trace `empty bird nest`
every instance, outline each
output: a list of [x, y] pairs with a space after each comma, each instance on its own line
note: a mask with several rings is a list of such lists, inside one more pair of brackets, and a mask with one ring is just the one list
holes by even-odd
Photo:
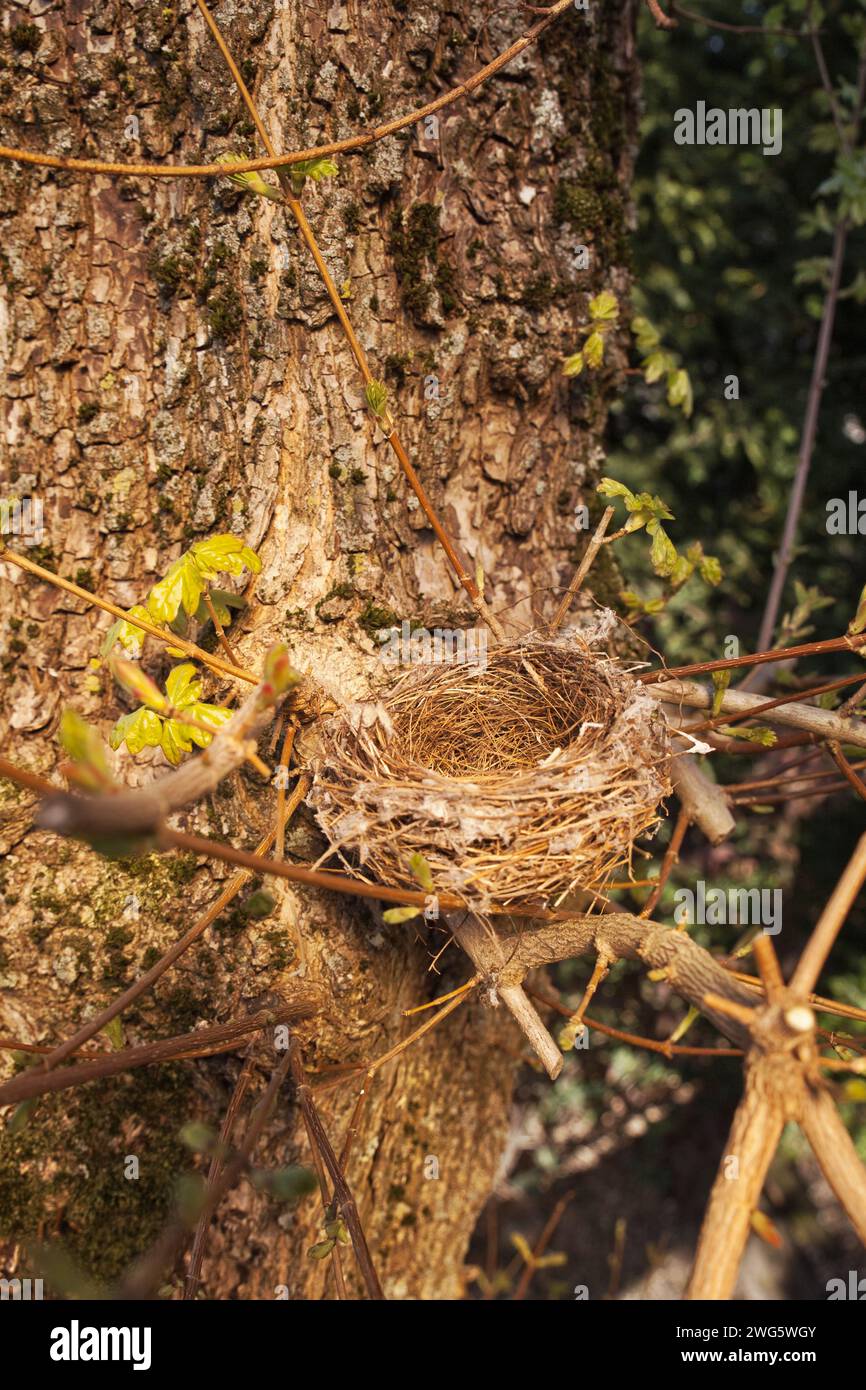
[[354, 876], [394, 887], [419, 889], [411, 858], [420, 854], [430, 868], [435, 892], [455, 894], [477, 913], [495, 904], [559, 905], [575, 889], [602, 890], [618, 866], [630, 865], [634, 839], [658, 825], [660, 801], [669, 793], [667, 732], [657, 702], [611, 658], [594, 652], [575, 634], [566, 634], [549, 641], [534, 636], [496, 646], [480, 664], [417, 664], [377, 699], [347, 707], [331, 718], [320, 734], [309, 801], [332, 848]]

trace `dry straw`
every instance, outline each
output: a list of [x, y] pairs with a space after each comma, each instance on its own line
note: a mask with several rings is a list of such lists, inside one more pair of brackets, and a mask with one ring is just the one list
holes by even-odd
[[484, 664], [428, 663], [415, 667], [375, 701], [352, 705], [336, 714], [322, 730], [313, 763], [314, 781], [309, 800], [333, 849], [354, 875], [390, 886], [418, 888], [410, 860], [418, 853], [428, 862], [436, 890], [458, 895], [477, 913], [492, 903], [556, 906], [577, 888], [603, 888], [620, 865], [629, 864], [635, 837], [656, 827], [662, 799], [670, 793], [668, 741], [658, 703], [608, 657], [594, 652], [573, 631], [550, 641], [534, 635], [495, 647]]

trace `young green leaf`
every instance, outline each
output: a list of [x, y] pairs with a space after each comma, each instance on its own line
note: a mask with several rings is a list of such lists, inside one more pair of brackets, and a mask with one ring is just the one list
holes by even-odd
[[426, 893], [433, 893], [435, 889], [431, 868], [425, 857], [419, 852], [415, 852], [410, 856], [409, 863], [410, 869], [417, 882]]
[[230, 534], [221, 534], [193, 544], [189, 552], [202, 578], [208, 582], [220, 573], [229, 573], [236, 576], [240, 575], [245, 567], [255, 573], [259, 573], [262, 567], [261, 562], [255, 551], [244, 542], [243, 538]]
[[229, 153], [223, 153], [216, 161], [226, 166], [228, 176], [233, 183], [244, 191], [278, 201], [283, 197], [278, 188], [264, 180], [258, 171], [230, 172], [232, 164], [241, 162], [237, 157]]
[[691, 383], [688, 372], [681, 368], [674, 371], [668, 376], [667, 385], [667, 401], [672, 406], [679, 406], [687, 418], [691, 415], [693, 408], [693, 399]]
[[635, 336], [637, 349], [641, 356], [645, 356], [660, 345], [660, 335], [652, 323], [645, 316], [637, 316], [631, 320], [631, 330]]
[[619, 310], [618, 302], [616, 297], [611, 291], [603, 291], [589, 301], [589, 311], [592, 319], [598, 321], [611, 321], [617, 318]]
[[604, 356], [605, 343], [602, 334], [597, 331], [590, 334], [585, 341], [583, 350], [585, 359], [588, 366], [595, 369], [601, 366]]
[[563, 375], [570, 377], [578, 376], [582, 373], [585, 365], [584, 353], [578, 350], [576, 353], [564, 359], [562, 371]]
[[848, 632], [852, 635], [858, 635], [866, 629], [866, 585], [861, 592], [856, 612], [854, 617], [848, 625]]
[[672, 576], [677, 565], [679, 557], [675, 547], [658, 521], [654, 518], [647, 526], [648, 533], [653, 537], [650, 554], [652, 565], [657, 575], [664, 577]]
[[63, 748], [73, 760], [75, 765], [73, 778], [79, 786], [91, 791], [104, 791], [114, 786], [114, 780], [109, 770], [102, 738], [75, 710], [68, 708], [62, 712], [59, 729], [59, 739]]
[[265, 1192], [280, 1201], [294, 1201], [315, 1191], [318, 1185], [315, 1173], [311, 1170], [299, 1165], [290, 1165], [276, 1170], [253, 1169], [250, 1175], [252, 1184], [256, 1189]]
[[[111, 626], [107, 632], [100, 649], [100, 655], [105, 658], [117, 643], [133, 657], [138, 657], [141, 653], [146, 633], [127, 619], [118, 619]], [[128, 612], [130, 618], [137, 618], [152, 621], [151, 616], [143, 605], [135, 605]]]
[[307, 1249], [307, 1254], [308, 1258], [319, 1261], [325, 1259], [332, 1251], [336, 1243], [336, 1238], [328, 1238], [328, 1239], [317, 1243]]
[[104, 1027], [102, 1030], [108, 1038], [114, 1051], [118, 1051], [122, 1049], [124, 1040], [123, 1037], [123, 1028], [120, 1015], [115, 1015]]
[[291, 179], [293, 191], [297, 197], [302, 193], [307, 177], [316, 182], [320, 182], [323, 178], [334, 177], [338, 172], [338, 168], [335, 162], [327, 157], [320, 157], [312, 160], [302, 161], [291, 166]]
[[181, 606], [188, 615], [194, 613], [198, 607], [205, 585], [204, 580], [191, 554], [187, 552], [172, 563], [165, 576], [152, 587], [147, 599], [147, 608], [152, 621], [162, 623], [169, 623], [174, 620]]
[[173, 668], [166, 679], [166, 694], [171, 705], [176, 709], [182, 709], [191, 706], [201, 699], [202, 683], [194, 664], [189, 661]]
[[708, 584], [715, 587], [720, 583], [723, 577], [723, 573], [721, 565], [717, 557], [706, 555], [702, 557], [698, 563], [699, 572], [703, 580]]
[[380, 418], [386, 413], [388, 398], [388, 389], [382, 381], [373, 379], [367, 384], [365, 390], [367, 402], [374, 415]]
[[711, 672], [712, 683], [714, 688], [712, 706], [712, 714], [715, 718], [721, 712], [724, 695], [731, 681], [732, 671], [728, 670]]
[[418, 907], [406, 906], [400, 906], [383, 911], [383, 920], [390, 925], [403, 923], [421, 915], [422, 909]]
[[118, 719], [113, 728], [109, 737], [110, 746], [115, 750], [125, 743], [131, 754], [136, 755], [148, 747], [159, 747], [161, 743], [162, 725], [158, 715], [152, 710], [145, 707], [141, 708]]
[[719, 732], [735, 739], [739, 739], [765, 747], [774, 747], [778, 739], [775, 732], [765, 727], [745, 727], [738, 726], [719, 726]]
[[621, 497], [625, 499], [627, 503], [634, 498], [634, 494], [622, 483], [610, 477], [603, 477], [598, 485], [596, 490], [600, 495], [610, 497]]

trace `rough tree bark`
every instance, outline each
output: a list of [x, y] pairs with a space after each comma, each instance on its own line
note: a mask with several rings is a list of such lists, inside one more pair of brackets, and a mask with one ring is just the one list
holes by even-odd
[[[276, 639], [339, 700], [365, 693], [376, 671], [375, 630], [398, 622], [470, 627], [475, 620], [365, 408], [362, 385], [316, 274], [285, 210], [219, 182], [89, 178], [6, 165], [0, 169], [3, 493], [42, 499], [46, 531], [34, 558], [125, 606], [137, 602], [190, 540], [231, 528], [258, 549], [265, 564], [231, 640], [247, 667]], [[402, 435], [438, 510], [511, 631], [552, 610], [584, 541], [574, 509], [592, 501], [613, 374], [570, 385], [559, 376], [559, 357], [574, 348], [588, 293], [627, 290], [628, 191], [635, 130], [634, 5], [629, 0], [570, 13], [500, 76], [438, 118], [340, 163], [340, 177], [304, 196], [308, 214], [376, 372], [388, 381]], [[262, 151], [196, 6], [152, 0], [32, 0], [6, 9], [0, 41], [0, 128], [4, 142], [57, 153], [180, 162]], [[374, 1082], [349, 1174], [387, 1297], [450, 1297], [460, 1293], [463, 1253], [500, 1159], [520, 1038], [504, 1009], [465, 1004]], [[453, 946], [429, 969], [446, 937], [385, 926], [363, 905], [269, 884], [278, 904], [262, 921], [231, 911], [123, 1023], [127, 1045], [229, 1018], [300, 970], [327, 992], [324, 1015], [298, 1030], [308, 1071], [375, 1058], [407, 1032], [400, 1013], [467, 978], [469, 965]], [[174, 1135], [193, 1115], [219, 1124], [241, 1060], [216, 1058], [164, 1066], [45, 1099], [0, 1158], [0, 1229], [11, 1268], [28, 1236], [58, 1237], [90, 1273], [112, 1280], [160, 1229], [176, 1175], [190, 1164]], [[114, 864], [29, 829], [32, 798], [4, 784], [0, 1034], [54, 1044], [166, 948], [217, 893], [221, 867], [166, 857]], [[215, 11], [280, 149], [343, 136], [433, 98], [511, 43], [528, 25], [520, 5], [334, 3], [327, 11], [292, 0], [230, 0]], [[56, 767], [59, 711], [70, 703], [104, 730], [126, 707], [106, 677], [99, 692], [84, 683], [107, 619], [80, 602], [2, 566], [3, 709], [0, 730], [7, 755], [41, 773]], [[242, 1183], [220, 1207], [203, 1270], [208, 1297], [321, 1297], [328, 1268], [303, 1256], [320, 1231], [317, 1198], [289, 1212]], [[176, 824], [253, 847], [273, 821], [274, 791], [245, 771]], [[272, 1164], [309, 1158], [298, 1113], [287, 1086], [261, 1155]], [[339, 1150], [357, 1085], [321, 1090], [321, 1116]], [[303, 810], [287, 837], [287, 853], [310, 862], [323, 847]], [[153, 771], [118, 755], [119, 774], [134, 785]], [[605, 554], [593, 571], [597, 597], [611, 581]], [[151, 642], [145, 663], [156, 676], [170, 664]], [[124, 1178], [125, 1156], [139, 1156], [139, 1181]]]

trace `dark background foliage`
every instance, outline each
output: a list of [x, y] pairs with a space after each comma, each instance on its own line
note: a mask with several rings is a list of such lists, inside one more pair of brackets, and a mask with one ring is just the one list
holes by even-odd
[[[660, 494], [676, 517], [667, 527], [678, 549], [697, 539], [723, 563], [724, 579], [715, 590], [694, 580], [639, 630], [673, 664], [723, 657], [726, 636], [736, 636], [743, 652], [754, 651], [793, 476], [823, 302], [835, 202], [816, 191], [834, 173], [835, 145], [811, 43], [803, 40], [723, 33], [683, 20], [675, 32], [656, 31], [648, 20], [640, 24], [644, 109], [633, 243], [635, 288], [630, 311], [647, 315], [690, 372], [696, 405], [689, 420], [665, 402], [663, 387], [628, 375], [612, 417], [606, 472], [631, 488]], [[551, 1244], [568, 1259], [536, 1274], [530, 1296], [573, 1298], [574, 1270], [593, 1298], [624, 1291], [631, 1297], [678, 1297], [740, 1086], [739, 1064], [720, 1059], [669, 1063], [593, 1034], [588, 1051], [573, 1053], [557, 1088], [528, 1077], [518, 1097], [516, 1158], [478, 1233], [474, 1258], [489, 1271], [513, 1259], [512, 1231], [536, 1237], [561, 1195], [574, 1194]], [[782, 613], [795, 608], [795, 580], [828, 600], [806, 620], [815, 639], [838, 636], [852, 619], [863, 582], [865, 536], [828, 536], [827, 501], [861, 487], [866, 450], [865, 230], [855, 226], [850, 234], [815, 454]], [[670, 922], [677, 886], [782, 888], [783, 928], [775, 943], [788, 972], [863, 829], [863, 805], [851, 793], [775, 805], [768, 815], [742, 811], [734, 839], [714, 850], [691, 831], [656, 916]], [[789, 1132], [773, 1168], [763, 1204], [783, 1238], [778, 1251], [753, 1237], [740, 1284], [740, 1296], [824, 1299], [826, 1279], [855, 1267], [862, 1253], [819, 1178], [799, 1135]], [[775, 158], [745, 146], [679, 146], [673, 141], [674, 111], [701, 101], [721, 108], [782, 108], [783, 149]], [[616, 1027], [663, 1039], [681, 1019], [684, 1006], [628, 967], [609, 975], [589, 1013]], [[866, 915], [856, 907], [831, 959], [824, 990], [866, 1008]], [[832, 4], [819, 14], [827, 63], [845, 98], [856, 79], [857, 53], [845, 23], [863, 7]], [[749, 1], [736, 7], [701, 6], [727, 22], [800, 27], [804, 3], [770, 7]], [[641, 531], [617, 547], [628, 585], [645, 598], [662, 592]], [[777, 673], [770, 695], [792, 682], [814, 684], [856, 670], [856, 658], [804, 660], [792, 673]], [[712, 759], [719, 780], [777, 775], [786, 754]], [[866, 1154], [866, 1085], [852, 1080], [846, 1116]], [[560, 966], [556, 984], [574, 1006], [586, 982], [586, 962]], [[739, 927], [695, 928], [698, 939], [720, 953], [732, 950]], [[719, 1040], [699, 1020], [684, 1041], [711, 1046]], [[724, 399], [724, 381], [732, 373], [739, 379], [739, 400]], [[841, 1020], [843, 1030], [863, 1034], [863, 1026]]]

